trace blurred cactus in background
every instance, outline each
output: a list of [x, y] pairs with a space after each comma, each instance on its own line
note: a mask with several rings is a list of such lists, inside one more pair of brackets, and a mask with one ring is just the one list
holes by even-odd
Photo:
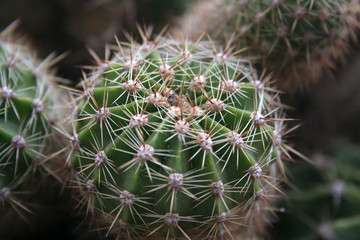
[[[39, 61], [34, 54], [31, 54], [29, 49], [24, 41], [18, 39], [13, 34], [13, 27], [17, 24], [13, 24], [9, 28], [4, 30], [0, 35], [0, 74], [1, 78], [0, 93], [0, 161], [2, 166], [1, 187], [5, 187], [10, 183], [16, 185], [17, 179], [21, 179], [25, 175], [33, 172], [35, 167], [40, 164], [42, 160], [46, 159], [49, 149], [45, 147], [51, 134], [51, 121], [58, 117], [61, 109], [54, 106], [61, 106], [61, 98], [55, 86], [55, 77], [50, 69], [58, 60], [52, 56], [43, 61]], [[1, 200], [6, 201], [5, 196]]]
[[[56, 85], [57, 78], [52, 68], [62, 57], [55, 58], [53, 54], [43, 60], [39, 60], [26, 40], [26, 39], [14, 32], [19, 22], [15, 22], [0, 33], [0, 203], [0, 238], [12, 237], [14, 232], [20, 233], [21, 231], [14, 231], [14, 225], [22, 226], [25, 222], [31, 226], [29, 219], [36, 214], [38, 214], [39, 206], [35, 207], [33, 202], [42, 202], [39, 192], [49, 181], [45, 176], [53, 174], [51, 164], [47, 161], [59, 145], [59, 142], [53, 139], [53, 132], [52, 125], [56, 120], [65, 116], [63, 105], [67, 101], [66, 96]], [[51, 191], [45, 194], [48, 199]], [[48, 207], [43, 205], [40, 208]]]
[[329, 155], [319, 154], [313, 156], [314, 165], [299, 163], [291, 167], [289, 173], [292, 177], [295, 189], [287, 191], [288, 198], [286, 202], [286, 212], [281, 214], [281, 237], [284, 239], [312, 239], [333, 240], [337, 239], [346, 240], [357, 240], [360, 234], [360, 147], [344, 142], [338, 142], [334, 146]]
[[[331, 1], [325, 0], [294, 0], [290, 1], [276, 0], [268, 1], [228, 0], [224, 1], [213, 0], [199, 2], [198, 7], [193, 9], [184, 20], [183, 30], [189, 34], [195, 36], [206, 32], [212, 37], [220, 40], [233, 38], [239, 49], [248, 48], [248, 54], [258, 59], [261, 67], [273, 71], [279, 86], [289, 92], [308, 87], [313, 83], [318, 81], [325, 73], [329, 74], [336, 67], [338, 63], [345, 60], [345, 56], [351, 48], [351, 40], [357, 41], [356, 32], [360, 26], [358, 19], [360, 5], [357, 0], [352, 1], [342, 0]], [[202, 11], [205, 5], [207, 11]]]

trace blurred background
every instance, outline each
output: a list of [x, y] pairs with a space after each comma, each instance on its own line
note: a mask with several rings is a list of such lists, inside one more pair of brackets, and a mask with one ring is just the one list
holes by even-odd
[[[81, 78], [81, 65], [90, 64], [94, 61], [86, 48], [91, 48], [101, 57], [103, 53], [104, 45], [114, 41], [114, 34], [124, 40], [124, 32], [132, 33], [136, 37], [136, 23], [154, 26], [154, 32], [159, 33], [165, 26], [172, 27], [178, 20], [196, 1], [186, 0], [0, 0], [0, 29], [4, 28], [14, 21], [20, 18], [21, 23], [18, 30], [28, 38], [31, 44], [42, 59], [54, 51], [58, 54], [67, 53], [66, 57], [57, 65], [58, 75], [75, 83]], [[293, 107], [288, 113], [288, 117], [298, 119], [295, 124], [301, 123], [301, 127], [294, 131], [288, 141], [300, 152], [312, 159], [323, 158], [323, 156], [334, 156], [334, 148], [345, 145], [351, 145], [351, 151], [359, 152], [360, 130], [360, 53], [359, 46], [353, 44], [351, 53], [348, 57], [347, 63], [338, 65], [331, 76], [326, 76], [309, 90], [291, 95], [282, 94], [283, 102]], [[40, 224], [31, 229], [27, 225], [5, 228], [8, 234], [1, 232], [2, 239], [75, 239], [97, 239], [97, 233], [75, 228], [80, 223], [81, 218], [72, 217], [72, 210], [66, 207], [69, 200], [64, 196], [59, 198], [49, 197], [43, 205], [52, 205], [57, 207], [40, 216]], [[282, 229], [287, 225], [281, 221], [282, 213], [279, 220], [271, 231], [274, 232], [273, 239], [290, 239]], [[294, 172], [294, 176], [301, 176], [305, 179], [311, 175], [318, 174], [311, 166], [306, 166], [298, 173]], [[18, 232], [19, 228], [26, 229], [26, 237]], [[50, 191], [57, 191], [50, 188], [39, 190], [46, 194]], [[52, 215], [53, 221], [48, 221], [48, 216]], [[9, 237], [13, 233], [19, 238]], [[290, 182], [296, 182], [300, 179], [295, 180], [290, 178]], [[292, 168], [294, 164], [289, 164], [287, 168]], [[359, 163], [360, 158], [353, 159]], [[321, 236], [319, 239], [328, 239]]]
[[194, 1], [186, 0], [0, 0], [0, 27], [3, 29], [16, 19], [20, 19], [21, 23], [19, 30], [26, 35], [41, 57], [43, 57], [53, 52], [60, 54], [68, 51], [68, 57], [63, 61], [58, 64], [59, 71], [59, 75], [72, 80], [77, 81], [81, 75], [80, 65], [88, 64], [91, 59], [91, 57], [86, 48], [93, 48], [101, 57], [105, 43], [114, 42], [114, 33], [120, 38], [124, 38], [124, 32], [133, 33], [136, 38], [137, 31], [136, 28], [136, 23], [150, 25], [154, 25], [154, 32], [158, 32], [166, 26], [171, 26], [185, 11], [187, 6]]

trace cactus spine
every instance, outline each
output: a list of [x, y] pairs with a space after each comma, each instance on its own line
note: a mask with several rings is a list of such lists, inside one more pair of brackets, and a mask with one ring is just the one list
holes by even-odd
[[77, 185], [76, 197], [89, 213], [100, 213], [101, 222], [107, 229], [107, 234], [114, 234], [121, 238], [133, 238], [163, 236], [167, 239], [180, 238], [191, 239], [195, 237], [215, 239], [223, 237], [246, 236], [252, 239], [265, 230], [276, 208], [272, 203], [280, 194], [278, 172], [282, 157], [287, 157], [289, 149], [282, 138], [285, 133], [283, 114], [277, 91], [269, 86], [269, 77], [264, 74], [259, 77], [247, 60], [237, 58], [227, 49], [219, 49], [210, 41], [192, 41], [158, 37], [152, 42], [146, 32], [141, 32], [144, 41], [140, 44], [133, 40], [111, 47], [114, 51], [110, 60], [108, 50], [104, 62], [95, 56], [98, 64], [89, 75], [84, 75], [81, 91], [75, 89], [72, 104], [74, 112], [71, 132], [61, 131], [69, 142], [67, 160], [74, 166]]
[[[350, 48], [351, 40], [357, 39], [355, 32], [360, 26], [358, 19], [360, 6], [357, 0], [353, 1], [338, 0], [334, 1], [322, 0], [298, 0], [286, 1], [280, 0], [264, 1], [232, 0], [222, 1], [214, 0], [199, 3], [198, 7], [193, 10], [186, 19], [183, 29], [193, 35], [202, 34], [205, 30], [214, 38], [220, 39], [229, 38], [232, 34], [239, 49], [249, 48], [249, 54], [259, 59], [262, 67], [274, 72], [279, 85], [286, 90], [295, 90], [309, 86], [312, 82], [317, 81], [322, 74], [331, 72], [331, 69], [335, 68], [337, 61], [343, 61]], [[202, 13], [203, 3], [207, 6], [206, 14]], [[196, 21], [200, 24], [192, 24]]]

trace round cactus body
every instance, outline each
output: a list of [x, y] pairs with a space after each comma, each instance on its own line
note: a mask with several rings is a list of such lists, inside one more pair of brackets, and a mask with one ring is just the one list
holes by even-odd
[[[358, 19], [360, 6], [357, 0], [353, 1], [339, 0], [335, 1], [321, 0], [308, 1], [304, 0], [289, 1], [277, 0], [267, 1], [231, 0], [223, 1], [214, 0], [201, 2], [189, 15], [183, 25], [183, 30], [195, 36], [206, 32], [214, 38], [221, 39], [232, 37], [239, 49], [247, 48], [250, 55], [259, 59], [262, 66], [274, 72], [279, 86], [287, 90], [297, 90], [308, 86], [319, 79], [322, 74], [331, 72], [339, 60], [344, 60], [345, 55], [349, 52], [351, 40], [356, 40], [356, 31], [360, 25]], [[203, 11], [204, 3], [208, 11]]]
[[278, 100], [278, 92], [268, 86], [269, 78], [264, 76], [258, 78], [248, 61], [234, 57], [229, 51], [217, 49], [212, 42], [201, 41], [193, 42], [160, 37], [151, 42], [146, 37], [143, 43], [120, 43], [114, 48], [114, 57], [101, 62], [82, 82], [83, 91], [75, 91], [74, 103], [78, 103], [71, 133], [66, 135], [69, 142], [69, 160], [76, 170], [77, 183], [81, 193], [76, 196], [88, 211], [101, 212], [108, 234], [116, 234], [120, 237], [144, 237], [155, 238], [159, 235], [168, 239], [181, 238], [191, 239], [195, 237], [208, 238], [232, 237], [236, 234], [245, 234], [253, 237], [264, 230], [271, 219], [269, 215], [277, 209], [271, 203], [280, 193], [277, 169], [287, 151], [281, 138], [285, 132], [281, 105]]

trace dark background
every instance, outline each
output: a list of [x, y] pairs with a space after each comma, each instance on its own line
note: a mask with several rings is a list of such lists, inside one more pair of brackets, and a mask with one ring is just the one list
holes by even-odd
[[89, 64], [91, 57], [86, 48], [92, 48], [100, 55], [102, 56], [105, 43], [113, 42], [115, 33], [120, 39], [124, 38], [123, 32], [133, 33], [136, 38], [137, 31], [136, 28], [136, 23], [156, 26], [154, 32], [159, 32], [163, 27], [172, 25], [181, 14], [186, 10], [186, 5], [192, 1], [186, 0], [0, 0], [0, 29], [4, 28], [17, 19], [21, 20], [21, 24], [18, 30], [26, 35], [30, 43], [37, 51], [42, 58], [53, 52], [60, 54], [66, 52], [68, 53], [68, 57], [57, 65], [59, 75], [74, 81], [78, 81], [81, 73], [78, 67], [85, 64]]

